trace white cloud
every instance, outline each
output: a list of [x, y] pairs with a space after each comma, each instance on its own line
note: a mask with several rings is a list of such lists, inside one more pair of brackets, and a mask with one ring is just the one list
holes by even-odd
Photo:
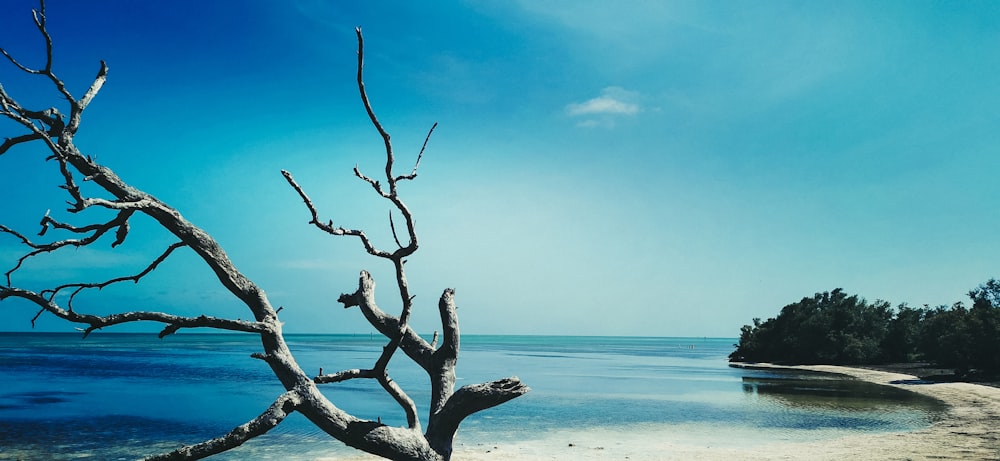
[[635, 92], [629, 91], [619, 87], [612, 86], [602, 90], [601, 95], [581, 103], [572, 103], [566, 106], [566, 113], [572, 116], [604, 114], [619, 115], [634, 115], [640, 111], [639, 105], [633, 102], [639, 95]]
[[636, 101], [639, 95], [636, 91], [629, 91], [617, 86], [603, 88], [601, 95], [580, 103], [570, 103], [565, 108], [565, 112], [570, 116], [583, 118], [576, 126], [589, 128], [600, 127], [611, 128], [615, 126], [615, 118], [622, 116], [633, 116], [643, 110]]

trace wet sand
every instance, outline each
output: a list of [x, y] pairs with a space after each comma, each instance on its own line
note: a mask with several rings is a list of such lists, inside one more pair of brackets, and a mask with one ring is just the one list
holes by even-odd
[[853, 434], [821, 440], [772, 442], [756, 445], [751, 441], [741, 439], [740, 434], [732, 434], [732, 443], [719, 445], [717, 436], [711, 442], [699, 440], [695, 437], [678, 437], [677, 429], [651, 427], [628, 431], [589, 430], [557, 432], [543, 439], [486, 446], [459, 446], [453, 458], [459, 460], [486, 461], [512, 459], [535, 461], [540, 460], [729, 460], [930, 460], [1000, 460], [1000, 388], [964, 383], [945, 383], [919, 384], [915, 376], [880, 371], [832, 366], [798, 366], [793, 368], [843, 374], [875, 383], [890, 385], [933, 397], [947, 404], [948, 408], [940, 419], [925, 429], [903, 433]]

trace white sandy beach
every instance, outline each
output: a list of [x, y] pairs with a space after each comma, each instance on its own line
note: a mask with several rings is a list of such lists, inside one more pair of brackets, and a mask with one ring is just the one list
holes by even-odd
[[1000, 388], [963, 383], [909, 384], [890, 384], [895, 381], [916, 379], [909, 375], [835, 366], [800, 366], [795, 368], [844, 374], [875, 383], [899, 387], [939, 399], [949, 406], [942, 418], [925, 429], [903, 433], [853, 434], [819, 440], [802, 441], [794, 440], [757, 444], [736, 434], [729, 438], [732, 442], [720, 445], [716, 436], [709, 443], [694, 436], [680, 435], [676, 427], [644, 427], [628, 432], [593, 430], [556, 432], [542, 439], [502, 444], [458, 447], [453, 460], [485, 461], [514, 459], [531, 461], [550, 460], [824, 460], [1000, 460]]

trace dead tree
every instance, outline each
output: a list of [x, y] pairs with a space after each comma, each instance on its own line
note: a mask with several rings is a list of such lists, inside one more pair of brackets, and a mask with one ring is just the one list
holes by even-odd
[[[390, 223], [398, 247], [391, 252], [377, 248], [363, 231], [334, 226], [331, 220], [323, 221], [309, 196], [286, 170], [281, 173], [303, 200], [311, 217], [310, 224], [332, 235], [357, 237], [369, 254], [393, 263], [400, 302], [399, 316], [388, 314], [376, 304], [373, 278], [362, 270], [357, 290], [339, 297], [345, 308], [356, 307], [387, 340], [381, 354], [371, 367], [310, 376], [299, 367], [285, 342], [278, 314], [265, 292], [239, 270], [212, 236], [183, 217], [176, 209], [127, 183], [113, 171], [80, 151], [73, 140], [81, 126], [81, 116], [105, 83], [109, 69], [102, 60], [95, 78], [82, 96], [74, 96], [53, 69], [53, 41], [46, 26], [44, 0], [32, 16], [45, 46], [45, 63], [40, 69], [27, 66], [5, 50], [0, 51], [19, 71], [47, 80], [66, 101], [61, 108], [30, 108], [22, 105], [0, 84], [0, 114], [23, 128], [23, 132], [6, 138], [0, 146], [0, 157], [14, 147], [29, 144], [43, 144], [46, 158], [62, 177], [61, 188], [69, 195], [67, 217], [87, 220], [79, 225], [47, 213], [41, 219], [38, 238], [0, 223], [0, 234], [16, 239], [25, 249], [0, 281], [0, 301], [17, 298], [38, 306], [37, 317], [47, 313], [80, 325], [84, 338], [93, 331], [116, 325], [142, 321], [162, 323], [161, 338], [184, 328], [206, 328], [258, 334], [263, 350], [251, 356], [266, 362], [286, 391], [256, 417], [220, 437], [147, 458], [151, 460], [176, 460], [199, 459], [228, 450], [272, 429], [293, 412], [301, 413], [320, 429], [349, 446], [388, 458], [402, 460], [447, 460], [451, 458], [454, 437], [462, 420], [471, 414], [503, 403], [530, 391], [517, 377], [454, 389], [460, 336], [453, 289], [445, 289], [438, 304], [442, 325], [440, 344], [424, 340], [407, 324], [413, 305], [404, 270], [405, 260], [419, 248], [413, 217], [398, 193], [398, 184], [415, 179], [427, 138], [411, 172], [396, 175], [391, 139], [374, 114], [363, 83], [363, 42], [361, 30], [357, 29], [358, 50], [357, 83], [364, 109], [386, 146], [385, 183], [365, 175], [355, 166], [354, 174], [390, 203], [401, 216], [406, 231], [401, 240], [390, 214]], [[81, 293], [128, 281], [138, 283], [177, 251], [192, 251], [211, 269], [223, 287], [250, 310], [252, 320], [209, 316], [187, 317], [152, 311], [131, 311], [105, 315], [89, 314], [74, 308], [73, 301]], [[115, 248], [128, 237], [132, 218], [145, 214], [177, 239], [138, 273], [96, 282], [65, 283], [38, 290], [27, 289], [14, 283], [18, 270], [39, 256], [109, 242]], [[407, 419], [406, 427], [394, 427], [350, 415], [328, 400], [317, 387], [354, 379], [374, 379], [396, 400]], [[432, 395], [424, 431], [414, 402], [387, 372], [387, 364], [400, 351], [427, 372]]]

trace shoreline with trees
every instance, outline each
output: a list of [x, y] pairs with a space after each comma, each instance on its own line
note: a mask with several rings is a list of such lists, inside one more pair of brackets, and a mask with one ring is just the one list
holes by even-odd
[[914, 308], [904, 303], [893, 308], [888, 301], [880, 300], [869, 302], [858, 295], [849, 295], [841, 289], [819, 293], [783, 307], [777, 316], [763, 321], [759, 318], [742, 327], [736, 349], [729, 357], [731, 362], [767, 362], [780, 364], [874, 366], [918, 374], [924, 379], [951, 380], [994, 381], [1000, 372], [1000, 280], [990, 279], [968, 292], [971, 308], [960, 301], [948, 306]]

